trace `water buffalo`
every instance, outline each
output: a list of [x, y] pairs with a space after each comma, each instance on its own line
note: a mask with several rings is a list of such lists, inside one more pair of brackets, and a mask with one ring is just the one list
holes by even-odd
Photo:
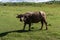
[[31, 26], [32, 23], [36, 23], [41, 22], [41, 26], [40, 31], [43, 27], [44, 22], [46, 26], [46, 31], [48, 28], [47, 27], [46, 16], [45, 12], [41, 11], [37, 12], [27, 12], [23, 14], [17, 15], [17, 19], [18, 17], [22, 23], [23, 20], [24, 24], [23, 30], [25, 30], [25, 27], [27, 23], [29, 26], [29, 32], [31, 28]]

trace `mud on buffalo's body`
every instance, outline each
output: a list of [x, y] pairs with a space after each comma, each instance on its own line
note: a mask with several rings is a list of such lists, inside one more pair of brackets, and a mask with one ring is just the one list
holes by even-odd
[[27, 24], [29, 24], [29, 31], [31, 27], [32, 22], [33, 23], [36, 23], [41, 22], [41, 28], [40, 29], [44, 28], [43, 27], [44, 22], [46, 26], [46, 31], [48, 28], [47, 27], [46, 16], [45, 12], [41, 11], [37, 12], [27, 12], [23, 14], [17, 15], [17, 18], [20, 18], [21, 23], [23, 20], [24, 22], [24, 26], [23, 30], [25, 30], [26, 23]]

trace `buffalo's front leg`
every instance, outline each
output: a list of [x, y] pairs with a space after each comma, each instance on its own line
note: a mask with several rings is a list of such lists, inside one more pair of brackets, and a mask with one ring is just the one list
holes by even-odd
[[44, 20], [44, 22], [46, 26], [46, 31], [48, 29], [46, 20]]
[[26, 23], [24, 23], [23, 31], [24, 30], [25, 30]]
[[31, 22], [29, 25], [29, 31], [31, 31], [31, 28], [30, 30], [31, 26]]

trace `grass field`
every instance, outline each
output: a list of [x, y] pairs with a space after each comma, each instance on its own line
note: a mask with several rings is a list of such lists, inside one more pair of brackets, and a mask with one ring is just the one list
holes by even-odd
[[[47, 5], [39, 7], [25, 6], [20, 6], [22, 7], [18, 6], [0, 6], [0, 40], [60, 40], [60, 5]], [[41, 25], [40, 23], [33, 24], [33, 25], [31, 26], [35, 28], [31, 30], [33, 31], [20, 32], [22, 31], [19, 32], [20, 29], [21, 31], [23, 27], [23, 23], [20, 22], [19, 19], [16, 18], [16, 15], [22, 13], [24, 13], [30, 11], [41, 11], [41, 10], [46, 12], [47, 17], [47, 21], [49, 25], [50, 24], [52, 25], [48, 26], [48, 30], [45, 30], [45, 26], [44, 25], [43, 30], [39, 30]], [[28, 30], [28, 26], [27, 25], [25, 30]]]

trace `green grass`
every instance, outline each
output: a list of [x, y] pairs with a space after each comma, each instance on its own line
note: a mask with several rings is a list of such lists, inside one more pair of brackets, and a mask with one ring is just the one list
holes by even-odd
[[[47, 5], [39, 7], [25, 6], [20, 6], [22, 7], [18, 6], [0, 6], [0, 40], [60, 40], [60, 5]], [[24, 13], [30, 11], [41, 11], [41, 10], [46, 12], [47, 16], [47, 20], [48, 24], [51, 24], [51, 26], [48, 26], [48, 30], [45, 30], [45, 26], [44, 25], [43, 30], [39, 30], [39, 29], [41, 25], [40, 23], [33, 24], [33, 25], [31, 26], [35, 28], [31, 30], [33, 31], [25, 32], [11, 32], [5, 35], [2, 34], [3, 36], [2, 35], [1, 37], [1, 33], [10, 32], [8, 31], [22, 30], [23, 26], [23, 23], [20, 22], [19, 19], [16, 18], [16, 15], [22, 13]], [[28, 26], [26, 26], [26, 30], [28, 30]]]

